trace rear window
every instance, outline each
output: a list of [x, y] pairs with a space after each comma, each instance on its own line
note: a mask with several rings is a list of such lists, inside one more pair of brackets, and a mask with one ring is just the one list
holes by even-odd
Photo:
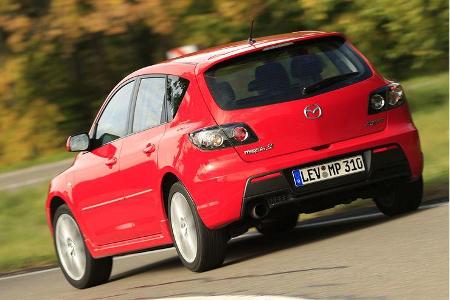
[[259, 106], [309, 97], [349, 85], [370, 77], [371, 73], [366, 63], [351, 48], [342, 38], [333, 37], [310, 40], [269, 47], [253, 53], [228, 60], [214, 66], [205, 73], [205, 78], [210, 91], [216, 102], [222, 109], [229, 110]]

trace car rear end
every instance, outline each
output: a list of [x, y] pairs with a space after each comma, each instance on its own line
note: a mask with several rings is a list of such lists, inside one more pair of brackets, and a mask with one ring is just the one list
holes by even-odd
[[216, 227], [244, 218], [265, 218], [269, 213], [287, 209], [308, 212], [321, 210], [360, 197], [375, 197], [378, 190], [386, 185], [417, 179], [421, 176], [423, 162], [417, 130], [412, 122], [402, 87], [396, 83], [385, 80], [351, 44], [338, 34], [318, 34], [267, 43], [257, 43], [243, 53], [233, 54], [217, 59], [212, 64], [199, 66], [197, 78], [205, 101], [218, 126], [201, 129], [190, 134], [191, 141], [203, 151], [220, 153], [224, 148], [234, 148], [239, 158], [220, 166], [224, 178], [233, 178], [233, 184], [224, 186], [228, 180], [223, 180], [220, 186], [216, 180], [205, 180], [205, 185], [217, 185], [217, 189], [234, 189], [227, 198], [218, 196], [218, 204], [214, 208], [198, 210], [206, 224]]

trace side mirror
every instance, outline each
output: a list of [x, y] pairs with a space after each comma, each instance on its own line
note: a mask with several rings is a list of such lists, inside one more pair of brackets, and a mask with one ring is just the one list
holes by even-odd
[[67, 151], [72, 152], [78, 152], [88, 150], [90, 145], [90, 139], [88, 135], [89, 134], [84, 133], [70, 136], [67, 140], [66, 147]]

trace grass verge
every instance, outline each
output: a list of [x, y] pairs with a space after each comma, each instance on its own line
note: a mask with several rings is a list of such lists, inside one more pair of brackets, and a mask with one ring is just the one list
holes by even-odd
[[55, 257], [49, 231], [46, 223], [45, 214], [44, 201], [47, 191], [47, 184], [44, 185], [25, 189], [13, 192], [2, 192], [0, 195], [0, 273], [7, 272], [19, 269], [42, 266], [55, 263]]
[[449, 175], [449, 82], [449, 73], [442, 73], [432, 76], [428, 76], [412, 79], [404, 82], [407, 97], [413, 116], [414, 121], [419, 131], [425, 163], [424, 172], [424, 179], [426, 183], [431, 184], [448, 183]]

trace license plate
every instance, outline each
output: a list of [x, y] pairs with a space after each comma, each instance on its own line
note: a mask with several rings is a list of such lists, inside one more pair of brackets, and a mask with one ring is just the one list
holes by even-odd
[[351, 157], [342, 159], [331, 162], [308, 167], [293, 170], [292, 173], [294, 181], [296, 187], [300, 187], [306, 185], [336, 178], [348, 175], [365, 171], [365, 167], [363, 159], [361, 155]]

